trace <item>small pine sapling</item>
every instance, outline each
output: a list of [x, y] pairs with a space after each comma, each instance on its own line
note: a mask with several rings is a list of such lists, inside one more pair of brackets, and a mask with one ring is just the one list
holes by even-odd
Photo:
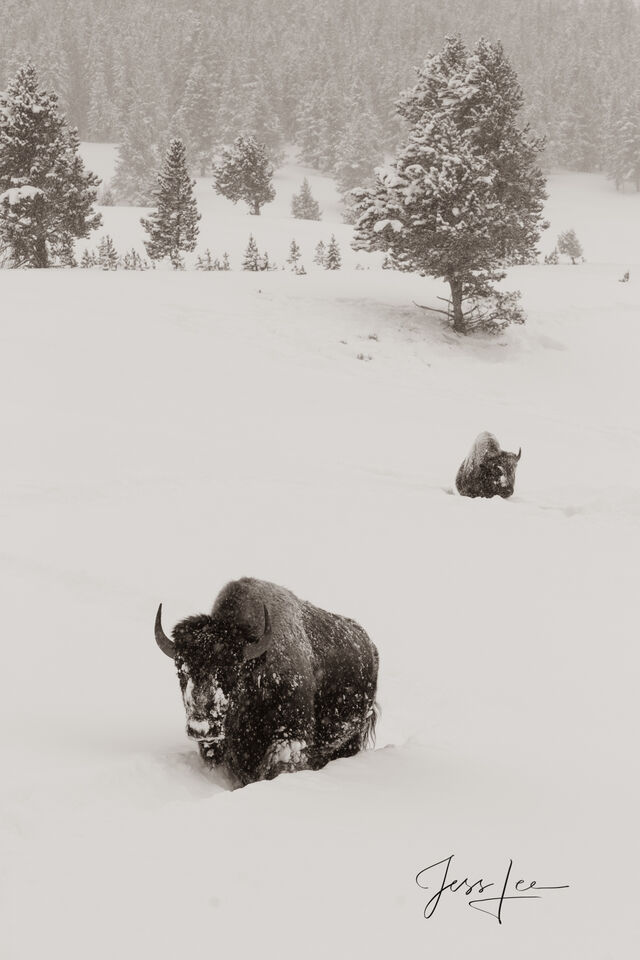
[[342, 262], [340, 249], [334, 234], [332, 234], [326, 253], [324, 264], [325, 270], [340, 270]]
[[559, 255], [558, 248], [554, 247], [552, 251], [544, 257], [544, 263], [548, 265], [557, 265], [559, 262]]
[[242, 260], [242, 269], [244, 270], [256, 272], [261, 269], [260, 263], [261, 259], [256, 242], [252, 234], [249, 236], [249, 241]]
[[202, 256], [198, 256], [195, 265], [196, 270], [207, 271], [211, 271], [215, 269], [214, 262], [209, 248], [207, 248]]
[[324, 242], [320, 240], [317, 245], [315, 249], [313, 261], [318, 265], [324, 267], [325, 263], [326, 255], [326, 247]]
[[265, 251], [263, 256], [259, 259], [259, 270], [268, 272], [273, 271], [277, 269], [277, 265], [269, 260], [269, 256], [267, 251]]
[[321, 218], [321, 213], [318, 202], [313, 198], [308, 180], [305, 176], [299, 193], [293, 195], [291, 203], [291, 208], [292, 216], [297, 219], [301, 219], [319, 221]]
[[294, 272], [301, 256], [300, 248], [295, 239], [292, 239], [290, 246], [289, 255], [287, 259], [287, 263], [289, 263]]
[[112, 239], [109, 235], [105, 235], [100, 241], [98, 247], [98, 264], [104, 270], [116, 270], [119, 262], [119, 256]]

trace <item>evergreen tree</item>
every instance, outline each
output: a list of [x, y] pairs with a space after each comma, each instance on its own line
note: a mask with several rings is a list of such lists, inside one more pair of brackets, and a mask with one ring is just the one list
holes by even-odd
[[368, 111], [358, 110], [344, 132], [337, 146], [337, 159], [334, 169], [338, 189], [343, 198], [354, 188], [364, 187], [373, 176], [374, 169], [383, 159], [380, 149], [380, 135], [373, 117]]
[[289, 255], [287, 259], [287, 263], [291, 265], [292, 269], [295, 269], [301, 256], [300, 248], [295, 239], [291, 240]]
[[223, 255], [223, 261], [222, 259], [221, 269], [224, 271], [230, 271], [230, 261], [228, 253], [225, 251]]
[[403, 95], [398, 110], [412, 125], [407, 142], [390, 168], [378, 174], [374, 187], [355, 191], [359, 217], [354, 243], [355, 249], [385, 250], [395, 266], [443, 278], [450, 286], [454, 328], [462, 332], [467, 327], [462, 304], [466, 299], [488, 297], [492, 295], [491, 283], [505, 276], [501, 265], [531, 256], [544, 224], [541, 218], [544, 199], [544, 179], [535, 161], [543, 143], [515, 124], [523, 95], [500, 45], [481, 40], [470, 54], [458, 37], [447, 38], [443, 50], [427, 59], [415, 87]]
[[82, 255], [80, 263], [80, 267], [84, 269], [88, 269], [93, 267], [97, 265], [96, 257], [94, 253], [89, 251], [88, 248], [85, 248]]
[[158, 186], [154, 193], [156, 208], [149, 219], [141, 219], [141, 223], [149, 235], [149, 240], [144, 243], [150, 259], [156, 261], [169, 256], [174, 268], [179, 269], [182, 265], [181, 253], [195, 250], [199, 230], [198, 225], [199, 216], [193, 190], [195, 182], [190, 179], [187, 168], [185, 147], [181, 140], [174, 138], [169, 145], [162, 169], [157, 178]]
[[326, 255], [324, 259], [324, 267], [328, 270], [338, 270], [341, 268], [342, 260], [339, 246], [335, 237], [332, 233], [326, 252]]
[[608, 174], [614, 181], [617, 189], [627, 181], [633, 182], [637, 191], [640, 190], [640, 93], [629, 97], [627, 102], [613, 123], [608, 145], [607, 168]]
[[557, 247], [558, 254], [569, 256], [573, 265], [575, 265], [577, 259], [583, 256], [583, 250], [574, 229], [570, 229], [561, 233], [558, 238]]
[[153, 203], [154, 175], [158, 165], [158, 158], [153, 135], [152, 124], [147, 111], [141, 103], [136, 102], [132, 107], [128, 117], [123, 139], [120, 147], [114, 176], [111, 186], [119, 203], [124, 205], [141, 206], [149, 206]]
[[5, 93], [0, 94], [0, 250], [13, 266], [48, 267], [53, 261], [72, 266], [74, 239], [87, 237], [101, 222], [101, 215], [92, 212], [100, 180], [86, 170], [78, 153], [79, 141], [75, 130], [69, 128], [57, 108], [57, 96], [40, 89], [34, 66], [30, 63], [18, 70]]
[[98, 247], [98, 265], [104, 270], [113, 270], [117, 269], [119, 258], [116, 248], [110, 235], [105, 235], [100, 241]]
[[326, 247], [324, 242], [321, 239], [316, 246], [314, 253], [314, 263], [320, 266], [324, 267], [326, 258]]
[[300, 191], [292, 196], [291, 207], [292, 216], [297, 219], [312, 220], [319, 221], [321, 218], [321, 213], [318, 202], [313, 198], [310, 186], [307, 178], [305, 176]]
[[215, 105], [213, 99], [213, 85], [210, 79], [210, 74], [200, 59], [194, 65], [189, 76], [182, 101], [172, 123], [172, 128], [176, 134], [182, 137], [187, 147], [188, 156], [201, 176], [206, 176], [210, 168], [214, 143], [215, 117]]
[[235, 139], [232, 149], [224, 149], [221, 160], [214, 167], [215, 190], [235, 203], [239, 200], [245, 201], [250, 207], [250, 212], [254, 215], [259, 215], [262, 206], [275, 198], [275, 191], [272, 186], [273, 168], [267, 156], [266, 148], [251, 136], [241, 136]]
[[242, 260], [242, 270], [257, 271], [261, 269], [260, 264], [261, 260], [256, 242], [252, 234], [249, 236], [249, 241]]

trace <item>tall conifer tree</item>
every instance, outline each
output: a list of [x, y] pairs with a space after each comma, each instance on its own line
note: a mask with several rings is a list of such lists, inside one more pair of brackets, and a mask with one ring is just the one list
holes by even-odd
[[169, 145], [162, 169], [158, 175], [158, 185], [154, 193], [156, 208], [148, 219], [141, 219], [141, 223], [149, 235], [149, 240], [144, 242], [149, 258], [156, 261], [169, 257], [174, 267], [178, 270], [182, 265], [182, 253], [194, 251], [199, 231], [198, 224], [200, 217], [193, 192], [194, 182], [190, 177], [187, 168], [185, 146], [179, 138], [173, 138]]
[[29, 63], [18, 71], [5, 93], [0, 94], [0, 250], [11, 265], [44, 268], [56, 263], [73, 265], [73, 245], [76, 238], [86, 238], [101, 222], [101, 216], [92, 210], [100, 180], [86, 169], [78, 153], [79, 143], [76, 131], [68, 127], [65, 119], [58, 111], [56, 95], [40, 89], [35, 67]]

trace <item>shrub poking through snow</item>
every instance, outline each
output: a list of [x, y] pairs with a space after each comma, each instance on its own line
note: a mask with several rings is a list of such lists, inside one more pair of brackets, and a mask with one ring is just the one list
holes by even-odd
[[80, 262], [80, 267], [84, 269], [89, 269], [97, 266], [98, 264], [97, 258], [95, 252], [85, 248], [82, 255]]
[[554, 247], [552, 251], [544, 257], [544, 263], [550, 265], [557, 265], [559, 262], [559, 255], [558, 248]]
[[574, 266], [579, 258], [583, 258], [583, 250], [574, 229], [570, 229], [561, 233], [558, 238], [557, 247], [558, 253], [569, 257]]
[[277, 269], [277, 265], [271, 262], [267, 251], [265, 251], [263, 255], [259, 258], [259, 264], [258, 269], [261, 271], [273, 271]]
[[305, 176], [300, 191], [292, 196], [291, 207], [292, 216], [297, 219], [320, 221], [321, 217], [321, 213], [319, 205], [312, 195], [309, 183]]
[[203, 254], [197, 257], [195, 268], [196, 270], [205, 271], [213, 271], [217, 269], [210, 250], [207, 248]]
[[137, 271], [142, 271], [150, 269], [147, 261], [142, 259], [136, 250], [133, 248], [123, 255], [121, 262], [122, 267], [124, 270]]

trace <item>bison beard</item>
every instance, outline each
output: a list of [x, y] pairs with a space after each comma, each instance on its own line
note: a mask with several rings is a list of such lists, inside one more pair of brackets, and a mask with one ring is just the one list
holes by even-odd
[[354, 621], [322, 610], [299, 599], [287, 589], [262, 581], [246, 578], [229, 583], [218, 595], [211, 614], [187, 618], [175, 626], [172, 641], [162, 632], [159, 609], [156, 621], [156, 639], [162, 651], [175, 660], [186, 711], [188, 736], [197, 741], [202, 759], [210, 766], [221, 766], [242, 785], [276, 776], [282, 772], [320, 768], [333, 759], [352, 756], [365, 747], [375, 732], [378, 653], [365, 631]]
[[516, 468], [521, 456], [521, 450], [516, 454], [501, 450], [499, 442], [491, 433], [483, 432], [476, 439], [467, 457], [460, 466], [456, 478], [456, 487], [461, 496], [489, 498], [496, 496], [507, 498], [514, 493]]

